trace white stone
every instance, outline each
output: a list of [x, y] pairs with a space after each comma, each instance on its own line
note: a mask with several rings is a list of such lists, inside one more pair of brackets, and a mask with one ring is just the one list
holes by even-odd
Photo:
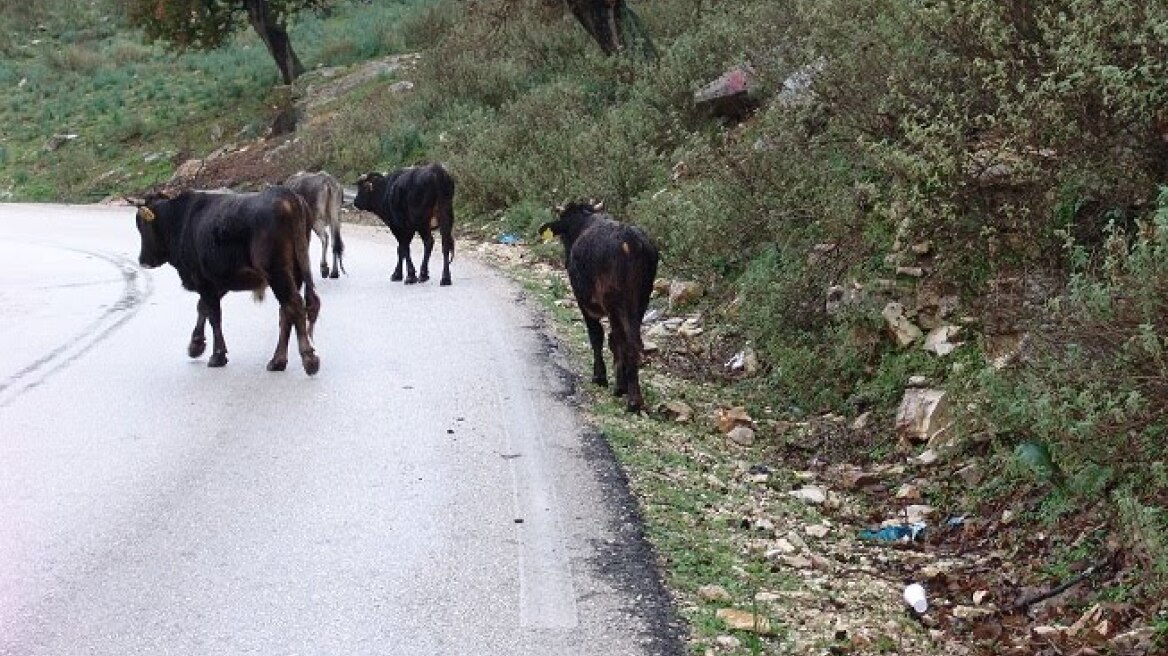
[[889, 302], [881, 312], [888, 329], [901, 347], [908, 347], [922, 337], [923, 331], [905, 316], [905, 308], [901, 303]]
[[905, 389], [905, 394], [898, 410], [895, 423], [895, 430], [900, 437], [910, 442], [924, 442], [932, 438], [935, 434], [949, 426], [953, 422], [947, 393], [943, 390], [914, 388]]
[[825, 538], [830, 532], [830, 527], [826, 525], [809, 525], [804, 527], [805, 534], [815, 538]]
[[718, 602], [730, 602], [731, 596], [725, 588], [719, 585], [710, 584], [702, 586], [698, 589], [698, 596], [705, 601]]
[[926, 336], [922, 348], [926, 351], [931, 352], [939, 356], [946, 356], [953, 352], [961, 343], [956, 343], [951, 341], [961, 330], [960, 326], [948, 325], [942, 325], [930, 331]]
[[789, 495], [813, 505], [823, 504], [827, 499], [827, 491], [821, 487], [813, 486], [806, 486], [797, 490], [790, 491]]
[[904, 510], [904, 514], [908, 523], [911, 524], [923, 523], [927, 518], [932, 516], [935, 512], [934, 508], [930, 506], [922, 504], [914, 504], [907, 506]]

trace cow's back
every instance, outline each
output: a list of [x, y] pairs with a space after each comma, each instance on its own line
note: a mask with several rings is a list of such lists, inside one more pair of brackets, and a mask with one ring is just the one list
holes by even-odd
[[343, 191], [338, 181], [326, 172], [313, 173], [301, 172], [291, 176], [285, 181], [284, 186], [301, 196], [308, 206], [311, 216], [311, 221], [329, 223], [335, 219], [339, 219], [339, 214]]
[[[303, 239], [305, 206], [292, 191], [276, 187], [257, 193], [235, 194], [219, 194], [190, 191], [185, 204], [184, 235], [182, 241], [182, 267], [187, 269], [195, 281], [208, 282], [225, 289], [252, 289], [255, 285], [253, 274], [265, 267], [267, 259], [277, 253], [287, 253], [297, 238]], [[240, 280], [240, 273], [246, 271], [245, 280]]]
[[[569, 254], [567, 266], [570, 282], [581, 301], [604, 296], [613, 291], [619, 291], [618, 296], [641, 308], [647, 305], [656, 273], [659, 257], [656, 247], [643, 231], [636, 227], [620, 223], [604, 215], [594, 215], [590, 225], [576, 239]], [[604, 314], [610, 314], [615, 308], [604, 308]]]
[[427, 211], [436, 206], [451, 203], [454, 195], [454, 185], [453, 180], [445, 168], [438, 164], [431, 164], [403, 169], [394, 172], [388, 180], [390, 185], [389, 200], [393, 211], [399, 216], [408, 216], [410, 211]]

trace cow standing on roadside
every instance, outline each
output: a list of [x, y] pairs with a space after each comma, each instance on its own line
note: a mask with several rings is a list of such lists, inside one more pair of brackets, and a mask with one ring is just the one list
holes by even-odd
[[223, 367], [227, 362], [227, 350], [221, 327], [221, 298], [229, 291], [251, 291], [259, 300], [269, 286], [280, 303], [279, 320], [280, 332], [276, 349], [266, 368], [270, 371], [283, 371], [287, 364], [287, 349], [291, 328], [295, 328], [303, 367], [310, 376], [318, 372], [320, 363], [312, 342], [312, 331], [320, 309], [320, 299], [315, 292], [308, 250], [308, 207], [298, 195], [279, 186], [258, 193], [226, 194], [186, 191], [174, 196], [153, 193], [138, 205], [136, 221], [141, 240], [139, 263], [149, 269], [169, 263], [176, 269], [184, 288], [199, 294], [197, 321], [187, 350], [191, 358], [199, 357], [207, 347], [203, 329], [209, 318], [213, 334], [213, 348], [208, 367]]
[[[308, 205], [311, 215], [310, 226], [321, 241], [322, 249], [320, 268], [322, 278], [338, 278], [343, 269], [343, 258], [344, 246], [340, 231], [340, 215], [343, 197], [343, 191], [340, 184], [334, 177], [323, 171], [315, 173], [301, 171], [292, 175], [284, 182], [284, 186], [299, 194]], [[326, 261], [331, 240], [333, 258], [331, 271]]]
[[576, 202], [560, 210], [558, 220], [542, 225], [538, 231], [546, 242], [558, 235], [564, 247], [569, 280], [586, 326], [593, 353], [593, 383], [607, 386], [607, 373], [603, 354], [604, 330], [600, 320], [607, 316], [610, 324], [609, 346], [612, 352], [616, 373], [615, 396], [627, 395], [627, 410], [634, 412], [644, 409], [644, 401], [639, 380], [639, 369], [643, 355], [641, 325], [651, 294], [659, 260], [658, 250], [644, 232], [636, 227], [620, 223], [593, 204]]
[[[428, 265], [434, 243], [432, 230], [437, 227], [442, 239], [443, 271], [439, 285], [446, 286], [451, 284], [449, 266], [454, 254], [453, 217], [454, 180], [439, 163], [395, 170], [387, 175], [373, 172], [361, 176], [357, 181], [358, 192], [353, 204], [356, 208], [376, 214], [394, 235], [398, 244], [397, 263], [390, 281], [401, 281], [403, 260], [407, 269], [404, 283], [411, 284], [429, 280]], [[410, 244], [415, 234], [421, 235], [424, 247], [424, 254], [418, 276], [410, 254]]]

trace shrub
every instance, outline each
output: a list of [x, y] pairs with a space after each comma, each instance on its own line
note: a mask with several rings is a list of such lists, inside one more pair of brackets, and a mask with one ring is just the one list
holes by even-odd
[[1168, 433], [1168, 410], [1162, 402], [1168, 392], [1168, 258], [1168, 188], [1162, 188], [1155, 215], [1128, 230], [1113, 223], [1106, 228], [1103, 247], [1096, 257], [1068, 236], [1068, 250], [1073, 269], [1067, 291], [1050, 302], [1043, 320], [1032, 327], [1030, 357], [1021, 370], [1009, 376], [985, 372], [975, 393], [985, 400], [980, 414], [972, 418], [998, 434], [1012, 436], [1012, 441], [1029, 440], [1047, 444], [1057, 465], [1070, 481], [1065, 491], [1081, 504], [1107, 495], [1120, 509], [1119, 521], [1129, 529], [1122, 532], [1141, 553], [1155, 577], [1151, 582], [1161, 590], [1168, 589], [1168, 520], [1162, 511], [1168, 490], [1163, 445]]

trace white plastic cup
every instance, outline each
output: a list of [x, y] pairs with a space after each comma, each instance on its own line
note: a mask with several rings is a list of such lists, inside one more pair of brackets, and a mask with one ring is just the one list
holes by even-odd
[[918, 583], [914, 583], [905, 587], [903, 594], [904, 601], [918, 614], [923, 613], [927, 610], [928, 604], [924, 587]]

